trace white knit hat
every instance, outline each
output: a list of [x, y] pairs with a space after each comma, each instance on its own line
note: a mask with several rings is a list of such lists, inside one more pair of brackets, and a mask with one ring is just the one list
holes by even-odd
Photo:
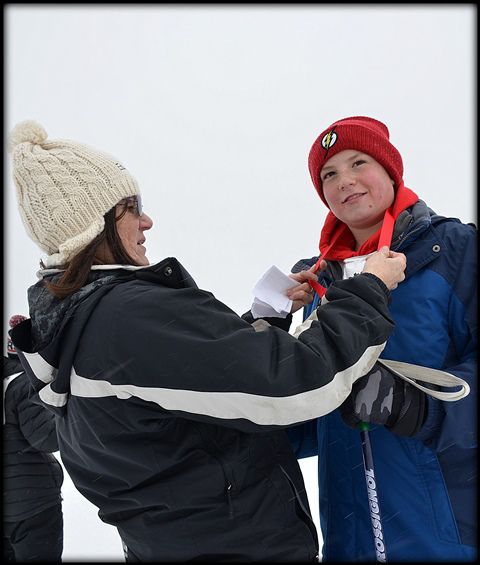
[[107, 154], [85, 145], [68, 140], [47, 140], [47, 133], [41, 125], [34, 121], [27, 120], [17, 124], [9, 136], [9, 148], [12, 153], [13, 173], [20, 213], [29, 236], [48, 256], [44, 262], [46, 267], [62, 266], [94, 239], [104, 228], [104, 215], [123, 198], [140, 194], [137, 182], [119, 161]]

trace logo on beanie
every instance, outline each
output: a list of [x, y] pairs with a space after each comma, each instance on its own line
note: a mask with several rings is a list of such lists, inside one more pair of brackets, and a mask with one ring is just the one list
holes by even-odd
[[333, 128], [331, 131], [330, 131], [322, 138], [321, 143], [322, 147], [328, 152], [328, 151], [335, 143], [337, 139], [337, 135], [334, 130]]
[[115, 165], [121, 170], [126, 170], [126, 168], [119, 162], [115, 162]]

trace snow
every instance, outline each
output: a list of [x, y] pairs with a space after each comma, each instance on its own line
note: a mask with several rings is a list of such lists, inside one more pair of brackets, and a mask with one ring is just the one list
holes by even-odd
[[[66, 562], [103, 561], [125, 561], [121, 541], [116, 528], [101, 521], [97, 514], [98, 509], [78, 492], [68, 474], [64, 468], [64, 482], [62, 488], [64, 523], [64, 548], [62, 560]], [[61, 461], [58, 453], [56, 453], [57, 458]]]

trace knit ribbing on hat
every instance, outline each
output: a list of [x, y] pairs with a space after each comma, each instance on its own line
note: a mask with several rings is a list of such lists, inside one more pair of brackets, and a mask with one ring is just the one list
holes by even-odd
[[382, 165], [393, 180], [395, 188], [403, 182], [403, 164], [400, 152], [389, 142], [389, 131], [386, 125], [375, 119], [363, 116], [355, 116], [342, 119], [334, 123], [321, 133], [312, 145], [308, 159], [308, 166], [312, 181], [321, 199], [328, 206], [324, 196], [320, 172], [327, 161], [336, 154], [347, 149], [360, 151], [369, 155]]
[[48, 256], [44, 262], [47, 267], [64, 265], [95, 238], [104, 228], [104, 215], [122, 199], [140, 193], [136, 180], [114, 157], [83, 144], [68, 140], [47, 140], [45, 131], [41, 125], [32, 121], [25, 121], [18, 124], [11, 133], [9, 143], [12, 153], [13, 174], [21, 218], [30, 237]]

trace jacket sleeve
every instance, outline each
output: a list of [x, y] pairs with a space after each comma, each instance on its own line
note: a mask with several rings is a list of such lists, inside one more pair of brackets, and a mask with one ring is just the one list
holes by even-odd
[[29, 396], [29, 383], [25, 377], [18, 381], [20, 389], [20, 393], [17, 398], [17, 410], [19, 427], [21, 432], [31, 446], [39, 451], [48, 452], [54, 452], [59, 450], [58, 446], [55, 419], [54, 414], [43, 406], [33, 402]]
[[[110, 330], [116, 344], [114, 355], [106, 359], [108, 368], [120, 364], [122, 372], [111, 372], [110, 382], [116, 394], [130, 395], [155, 403], [163, 409], [179, 416], [237, 428], [246, 431], [264, 431], [314, 419], [336, 409], [349, 394], [353, 382], [370, 370], [384, 347], [394, 325], [388, 310], [389, 292], [373, 277], [364, 274], [347, 281], [339, 281], [333, 284], [327, 293], [328, 303], [318, 308], [318, 320], [312, 320], [297, 339], [281, 329], [269, 326], [263, 331], [258, 331], [209, 293], [198, 289], [173, 289], [161, 299], [154, 285], [143, 286], [129, 285], [130, 296], [122, 296], [118, 317], [109, 312]], [[131, 300], [136, 306], [128, 311], [128, 325], [125, 321], [125, 307]]]
[[286, 431], [295, 454], [298, 459], [305, 458], [318, 455], [317, 423], [316, 419], [301, 424], [289, 427]]
[[448, 327], [452, 342], [451, 351], [447, 353], [447, 362], [442, 369], [465, 380], [470, 385], [470, 392], [467, 397], [455, 402], [443, 402], [428, 396], [428, 414], [426, 422], [416, 437], [437, 451], [440, 452], [454, 444], [462, 448], [477, 448], [476, 408], [478, 399], [476, 374], [477, 358], [477, 326], [476, 322], [477, 310], [477, 282], [476, 249], [477, 243], [476, 230], [469, 228], [463, 240], [463, 248], [457, 233], [454, 241], [448, 242], [455, 251], [456, 265], [451, 271], [455, 273], [448, 311]]
[[[294, 450], [295, 455], [299, 459], [317, 455], [318, 451], [316, 430], [317, 424], [316, 420], [311, 420], [302, 424], [295, 425], [286, 429], [287, 434]], [[289, 332], [292, 320], [292, 316], [290, 313], [286, 318], [272, 317], [261, 318], [272, 326], [278, 327]], [[242, 315], [242, 319], [251, 324], [255, 323], [257, 319], [255, 319], [250, 310]]]
[[[314, 456], [318, 455], [317, 434], [317, 423], [315, 419], [310, 421], [287, 428], [286, 431], [295, 454], [298, 459]], [[281, 328], [288, 332], [292, 321], [292, 315], [290, 314], [286, 318], [272, 317], [261, 318], [272, 326]], [[251, 324], [255, 323], [257, 319], [255, 319], [250, 310], [242, 315], [242, 319]]]
[[261, 319], [267, 322], [269, 325], [277, 327], [284, 330], [288, 332], [290, 328], [292, 320], [292, 314], [288, 314], [285, 318], [277, 317], [271, 317], [255, 318], [250, 310], [241, 316], [243, 320], [247, 321], [248, 323], [253, 324], [256, 320]]

